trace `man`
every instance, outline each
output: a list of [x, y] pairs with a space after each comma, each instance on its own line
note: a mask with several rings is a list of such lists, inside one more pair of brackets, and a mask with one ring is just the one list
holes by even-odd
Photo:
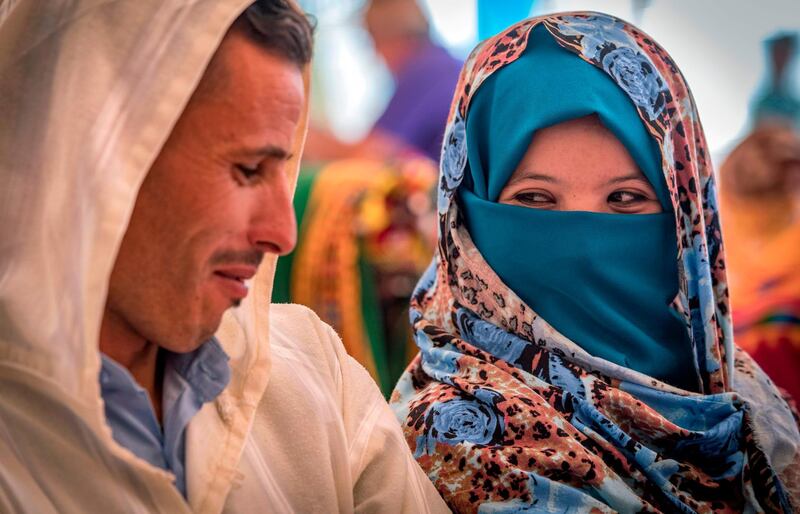
[[0, 220], [0, 512], [438, 512], [447, 509], [413, 461], [392, 415], [369, 376], [346, 355], [336, 335], [304, 307], [268, 305], [275, 257], [292, 249], [296, 236], [290, 200], [305, 128], [310, 26], [287, 0], [180, 0], [38, 2], [21, 0], [0, 7]]

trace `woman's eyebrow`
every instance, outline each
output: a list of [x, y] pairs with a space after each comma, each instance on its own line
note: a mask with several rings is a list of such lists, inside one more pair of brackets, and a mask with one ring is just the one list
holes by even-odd
[[642, 174], [637, 172], [638, 173], [633, 173], [625, 176], [619, 177], [614, 178], [609, 180], [609, 183], [618, 183], [633, 180], [650, 183]]
[[555, 183], [559, 182], [558, 179], [552, 176], [544, 174], [537, 172], [522, 172], [524, 173], [511, 179], [509, 182], [511, 184], [524, 180], [539, 180], [551, 183]]

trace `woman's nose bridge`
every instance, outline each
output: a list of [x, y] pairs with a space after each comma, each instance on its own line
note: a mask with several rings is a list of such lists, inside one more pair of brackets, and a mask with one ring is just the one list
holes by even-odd
[[561, 203], [558, 207], [558, 210], [567, 211], [577, 211], [604, 212], [607, 208], [605, 196], [592, 191], [581, 188], [574, 188], [564, 195]]

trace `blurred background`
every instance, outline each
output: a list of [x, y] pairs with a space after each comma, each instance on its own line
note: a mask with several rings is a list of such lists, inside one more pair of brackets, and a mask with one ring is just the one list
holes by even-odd
[[526, 17], [562, 11], [601, 10], [634, 23], [665, 47], [686, 77], [695, 98], [721, 185], [722, 210], [737, 342], [751, 352], [777, 383], [798, 396], [800, 391], [800, 285], [800, 141], [800, 65], [797, 61], [800, 11], [797, 0], [605, 0], [299, 0], [317, 22], [312, 84], [311, 124], [295, 203], [300, 229], [298, 248], [279, 262], [273, 301], [305, 303], [339, 331], [349, 352], [366, 366], [387, 394], [415, 351], [407, 327], [407, 300], [420, 273], [430, 260], [435, 242], [432, 190], [435, 186], [438, 154], [452, 93], [462, 63], [472, 48], [481, 40]]
[[[569, 10], [601, 10], [632, 22], [655, 38], [674, 58], [690, 84], [697, 103], [713, 156], [724, 156], [749, 129], [754, 100], [768, 85], [770, 65], [764, 41], [781, 33], [796, 34], [800, 26], [800, 4], [795, 0], [724, 0], [572, 0], [419, 0], [419, 4], [430, 25], [431, 38], [457, 58], [464, 59], [477, 42], [528, 16]], [[391, 74], [375, 49], [363, 22], [364, 0], [302, 0], [303, 7], [318, 19], [315, 64], [315, 96], [314, 121], [345, 140], [354, 141], [365, 135], [391, 98], [393, 87]], [[800, 84], [800, 68], [796, 64], [787, 71], [787, 81], [795, 92]]]

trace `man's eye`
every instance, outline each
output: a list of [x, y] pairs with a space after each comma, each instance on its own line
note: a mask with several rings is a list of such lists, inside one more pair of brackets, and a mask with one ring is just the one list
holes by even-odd
[[259, 171], [259, 167], [253, 167], [253, 168], [240, 164], [236, 164], [235, 167], [241, 174], [244, 178], [248, 179], [252, 178], [257, 175], [258, 175]]
[[648, 200], [644, 195], [638, 193], [627, 191], [617, 191], [608, 196], [608, 201], [612, 203], [627, 205]]

